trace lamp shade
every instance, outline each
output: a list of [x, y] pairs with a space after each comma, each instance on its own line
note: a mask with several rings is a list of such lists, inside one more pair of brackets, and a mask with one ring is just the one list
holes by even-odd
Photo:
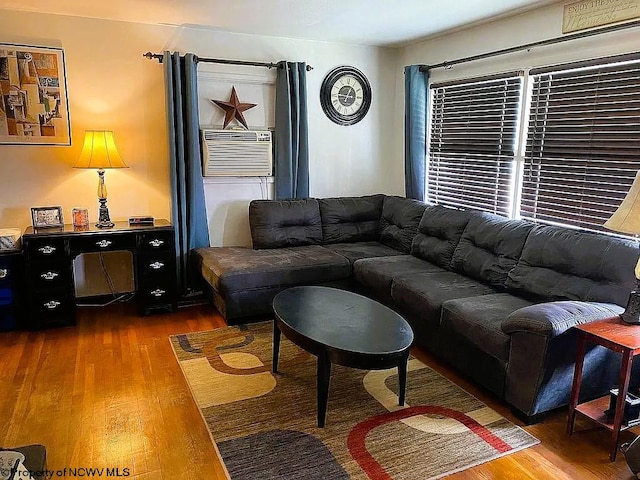
[[81, 168], [104, 169], [111, 168], [127, 168], [127, 166], [123, 161], [115, 145], [114, 136], [112, 131], [96, 130], [87, 130], [85, 133], [84, 144], [79, 158], [73, 168]]
[[611, 217], [605, 222], [604, 227], [613, 231], [635, 235], [640, 234], [640, 171], [638, 171], [631, 187], [621, 204]]

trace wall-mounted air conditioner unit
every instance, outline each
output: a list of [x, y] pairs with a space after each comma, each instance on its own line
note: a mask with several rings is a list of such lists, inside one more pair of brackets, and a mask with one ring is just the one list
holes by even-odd
[[202, 138], [203, 176], [272, 176], [272, 152], [271, 131], [266, 131], [215, 130], [201, 128]]

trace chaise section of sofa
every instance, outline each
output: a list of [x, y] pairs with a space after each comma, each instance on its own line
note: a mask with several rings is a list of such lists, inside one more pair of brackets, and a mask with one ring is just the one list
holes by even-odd
[[318, 245], [306, 245], [302, 246], [259, 250], [240, 247], [197, 248], [194, 253], [198, 268], [206, 282], [210, 285], [213, 303], [229, 324], [243, 318], [271, 314], [271, 303], [275, 295], [284, 289], [300, 285], [322, 284], [340, 281], [349, 278], [351, 274], [351, 266], [347, 259]]

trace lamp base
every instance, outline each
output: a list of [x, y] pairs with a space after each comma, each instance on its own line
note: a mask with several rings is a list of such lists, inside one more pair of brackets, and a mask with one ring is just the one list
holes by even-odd
[[111, 228], [115, 226], [115, 225], [110, 219], [108, 208], [106, 204], [108, 200], [105, 198], [100, 198], [99, 201], [100, 204], [99, 209], [99, 221], [94, 225], [98, 228]]
[[111, 228], [115, 226], [115, 224], [114, 223], [109, 221], [110, 222], [99, 222], [94, 225], [98, 228]]
[[622, 321], [628, 324], [633, 324], [640, 325], [640, 291], [635, 290], [630, 293], [627, 305], [625, 311], [621, 315]]

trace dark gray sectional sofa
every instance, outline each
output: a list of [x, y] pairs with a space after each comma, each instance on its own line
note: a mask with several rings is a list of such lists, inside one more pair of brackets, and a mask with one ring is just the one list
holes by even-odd
[[[571, 326], [620, 314], [635, 283], [634, 270], [639, 250], [633, 241], [554, 226], [542, 226], [476, 211], [451, 209], [393, 196], [375, 196], [279, 201], [253, 201], [248, 209], [254, 248], [216, 247], [195, 250], [194, 259], [210, 289], [214, 303], [230, 324], [271, 313], [271, 300], [281, 290], [298, 285], [330, 285], [362, 292], [394, 308], [405, 316], [414, 330], [416, 342], [508, 402], [525, 420], [534, 420], [538, 414], [568, 404], [574, 365], [576, 338]], [[619, 360], [611, 351], [596, 346], [587, 352], [582, 392], [583, 399], [602, 395], [615, 381]]]

